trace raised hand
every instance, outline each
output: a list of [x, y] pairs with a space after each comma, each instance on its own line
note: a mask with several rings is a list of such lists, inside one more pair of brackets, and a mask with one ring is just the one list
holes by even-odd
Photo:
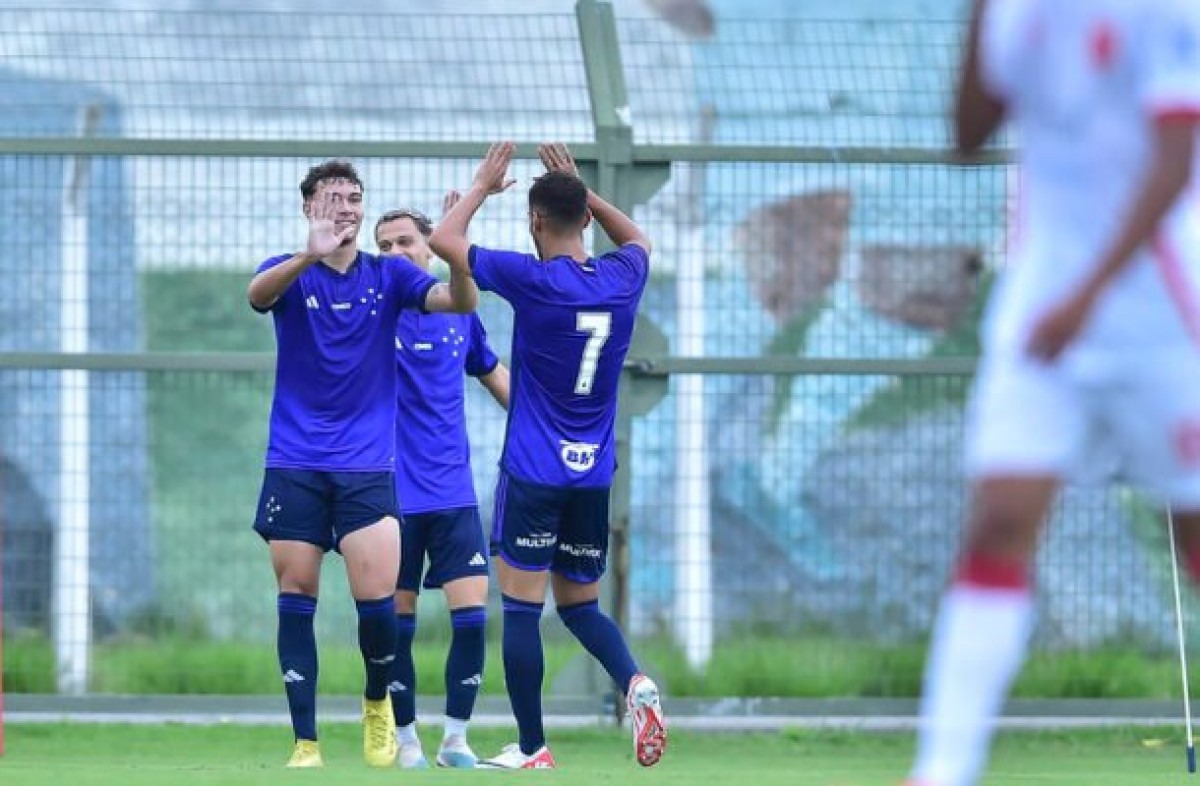
[[547, 171], [563, 171], [578, 177], [578, 170], [575, 162], [568, 148], [564, 143], [557, 142], [555, 143], [543, 143], [538, 146], [538, 155]]
[[485, 194], [490, 196], [501, 192], [512, 186], [517, 181], [507, 178], [507, 171], [515, 151], [515, 144], [511, 142], [500, 142], [492, 145], [478, 169], [474, 179], [474, 185], [483, 189]]
[[343, 196], [323, 190], [311, 200], [309, 215], [309, 231], [306, 252], [315, 258], [323, 258], [337, 250], [347, 238], [352, 235], [356, 227], [352, 224], [338, 233], [335, 229], [335, 221], [338, 211], [338, 201]]
[[1048, 311], [1036, 324], [1029, 339], [1028, 351], [1036, 358], [1048, 363], [1056, 360], [1081, 332], [1091, 311], [1093, 303], [1092, 299], [1083, 293], [1072, 297]]
[[443, 216], [451, 210], [461, 199], [461, 195], [457, 190], [451, 189], [444, 196], [442, 206], [442, 214]]

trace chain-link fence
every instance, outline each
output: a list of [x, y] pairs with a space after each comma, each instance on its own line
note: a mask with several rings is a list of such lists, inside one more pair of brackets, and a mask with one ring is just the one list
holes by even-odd
[[[742, 692], [911, 693], [915, 686], [854, 682], [828, 676], [861, 649], [920, 652], [955, 546], [963, 510], [962, 405], [975, 351], [979, 306], [1002, 247], [1007, 184], [1003, 166], [951, 167], [944, 156], [944, 111], [961, 28], [957, 23], [718, 18], [716, 27], [648, 17], [620, 19], [606, 40], [606, 6], [585, 0], [574, 15], [337, 14], [336, 20], [299, 13], [1, 10], [0, 196], [7, 204], [0, 303], [0, 427], [6, 688], [10, 690], [226, 692], [239, 676], [196, 673], [175, 683], [137, 682], [122, 671], [167, 669], [183, 649], [213, 653], [207, 670], [259, 668], [270, 675], [275, 590], [265, 551], [249, 527], [261, 474], [270, 386], [270, 321], [249, 311], [243, 292], [258, 260], [296, 248], [305, 236], [297, 185], [307, 167], [328, 156], [353, 156], [366, 182], [365, 248], [376, 216], [401, 205], [436, 214], [445, 189], [467, 185], [485, 142], [504, 137], [521, 142], [515, 193], [489, 202], [472, 228], [476, 243], [530, 250], [521, 189], [537, 172], [529, 143], [551, 138], [572, 142], [587, 173], [642, 222], [655, 242], [654, 269], [642, 313], [670, 339], [667, 353], [631, 355], [631, 390], [669, 372], [667, 397], [631, 422], [626, 486], [614, 500], [628, 566], [618, 571], [622, 621], [662, 668], [681, 661], [675, 684], [710, 690], [695, 675], [725, 667], [798, 676], [731, 683]], [[1041, 568], [1043, 651], [1129, 647], [1164, 653], [1171, 630], [1162, 538], [1152, 515], [1122, 491], [1072, 489], [1051, 526]], [[504, 417], [480, 388], [467, 397], [475, 476], [487, 524]], [[322, 646], [350, 650], [352, 605], [332, 560], [321, 595]], [[506, 357], [512, 318], [502, 302], [485, 296], [479, 309], [495, 345]], [[637, 184], [668, 164], [665, 186], [643, 201]], [[438, 597], [426, 597], [422, 617], [436, 620]]]

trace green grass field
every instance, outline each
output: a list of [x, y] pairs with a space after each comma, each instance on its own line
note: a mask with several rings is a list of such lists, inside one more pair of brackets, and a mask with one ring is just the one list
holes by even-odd
[[[360, 760], [358, 726], [343, 724], [322, 727], [325, 770], [293, 772], [281, 768], [289, 751], [288, 732], [281, 727], [77, 725], [71, 726], [20, 725], [8, 727], [5, 757], [0, 758], [0, 783], [26, 786], [160, 786], [176, 784], [211, 786], [275, 786], [293, 781], [307, 786], [406, 783], [464, 783], [511, 776], [500, 773], [433, 771], [418, 773], [370, 770]], [[756, 786], [895, 786], [902, 780], [912, 749], [911, 735], [788, 729], [772, 734], [706, 734], [677, 732], [672, 736], [668, 755], [659, 766], [647, 771], [634, 764], [626, 736], [614, 730], [551, 731], [550, 742], [559, 764], [558, 771], [517, 776], [573, 786], [636, 783], [673, 784], [752, 784]], [[1196, 782], [1184, 772], [1182, 733], [1176, 729], [1122, 729], [1076, 732], [1008, 733], [1001, 736], [985, 786], [1179, 784]], [[485, 755], [512, 739], [503, 730], [474, 730], [473, 743]], [[437, 728], [425, 731], [427, 754], [437, 740]]]

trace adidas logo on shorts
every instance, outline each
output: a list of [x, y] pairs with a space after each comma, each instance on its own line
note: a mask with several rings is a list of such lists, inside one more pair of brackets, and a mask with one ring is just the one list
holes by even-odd
[[468, 565], [471, 566], [482, 566], [486, 565], [486, 561], [484, 557], [478, 552], [476, 552], [473, 557], [469, 560]]

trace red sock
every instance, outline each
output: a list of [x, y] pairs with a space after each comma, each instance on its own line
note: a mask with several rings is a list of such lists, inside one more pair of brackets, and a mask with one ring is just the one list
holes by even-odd
[[[1023, 590], [1029, 587], [1028, 567], [1026, 561], [975, 552], [968, 552], [961, 557], [955, 579], [955, 584], [987, 589]], [[1196, 567], [1200, 568], [1200, 558], [1196, 563]]]
[[1185, 568], [1194, 584], [1200, 585], [1200, 547], [1194, 547], [1185, 551], [1184, 558]]

